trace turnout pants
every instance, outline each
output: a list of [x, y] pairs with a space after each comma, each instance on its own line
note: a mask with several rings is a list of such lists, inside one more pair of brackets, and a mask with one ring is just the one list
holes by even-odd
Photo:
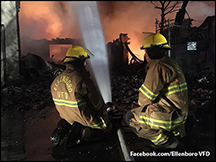
[[[186, 135], [185, 130], [184, 124], [185, 120], [180, 116], [178, 116], [174, 110], [167, 113], [162, 111], [158, 108], [151, 105], [150, 105], [144, 110], [142, 106], [131, 110], [126, 113], [125, 119], [127, 123], [131, 128], [134, 133], [139, 137], [150, 140], [152, 142], [156, 145], [160, 144], [158, 143], [163, 143], [167, 141], [169, 137], [170, 133], [173, 133], [175, 136], [180, 135], [180, 137], [184, 137]], [[175, 120], [172, 119], [175, 117]]]

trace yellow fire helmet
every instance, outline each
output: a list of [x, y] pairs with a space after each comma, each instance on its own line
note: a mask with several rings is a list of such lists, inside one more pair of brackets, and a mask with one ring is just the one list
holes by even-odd
[[88, 54], [88, 50], [87, 50], [80, 46], [73, 46], [71, 47], [67, 50], [66, 55], [63, 61], [64, 63], [67, 62], [73, 61], [79, 59], [83, 59], [90, 58], [90, 56]]
[[140, 49], [144, 49], [154, 47], [156, 46], [168, 49], [172, 48], [168, 45], [167, 39], [161, 34], [159, 33], [153, 33], [149, 35], [143, 39], [142, 46], [141, 45]]

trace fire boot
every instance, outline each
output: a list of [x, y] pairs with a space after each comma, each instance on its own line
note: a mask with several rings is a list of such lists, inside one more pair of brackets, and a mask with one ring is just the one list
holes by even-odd
[[81, 141], [82, 134], [84, 127], [83, 125], [77, 122], [74, 122], [71, 127], [67, 134], [65, 135], [64, 140], [64, 149], [66, 150], [80, 143]]
[[53, 132], [51, 138], [50, 136], [52, 144], [54, 147], [58, 146], [61, 140], [62, 139], [63, 139], [65, 135], [66, 135], [69, 130], [71, 126], [72, 125], [68, 123], [65, 119], [62, 119], [58, 122], [57, 127]]
[[168, 142], [167, 140], [166, 142], [161, 144], [155, 145], [154, 144], [150, 145], [153, 149], [158, 150], [162, 150], [160, 151], [164, 150], [162, 151], [170, 149], [174, 149], [178, 146], [180, 142], [179, 141], [174, 135], [170, 135], [169, 140], [168, 138]]

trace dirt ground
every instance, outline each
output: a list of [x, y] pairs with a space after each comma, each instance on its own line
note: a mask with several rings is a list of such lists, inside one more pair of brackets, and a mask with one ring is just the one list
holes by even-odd
[[[87, 161], [124, 161], [124, 157], [122, 153], [118, 138], [116, 134], [113, 135], [109, 138], [104, 141], [100, 141], [73, 148], [72, 150], [68, 150], [62, 154], [62, 147], [60, 146], [54, 149], [53, 148], [50, 141], [50, 136], [55, 128], [57, 123], [60, 119], [56, 110], [54, 106], [48, 106], [40, 111], [36, 110], [31, 110], [25, 113], [25, 120], [26, 118], [25, 126], [24, 137], [25, 153], [25, 161]], [[182, 144], [177, 148], [174, 151], [181, 153], [197, 153], [201, 151], [208, 151], [205, 153], [210, 153], [210, 156], [185, 156], [187, 157], [181, 156], [168, 157], [142, 156], [134, 157], [134, 161], [162, 161], [166, 160], [179, 161], [212, 161], [216, 158], [214, 153], [215, 149], [214, 141], [215, 137], [213, 124], [212, 129], [208, 129], [210, 127], [205, 127], [201, 124], [197, 126], [193, 125], [189, 128], [187, 137], [182, 140]], [[130, 151], [136, 152], [154, 153], [155, 151], [148, 147], [148, 141], [140, 139], [133, 134], [128, 127], [126, 127], [123, 121], [123, 129], [125, 133], [125, 139]], [[202, 120], [204, 119], [208, 120], [209, 116], [205, 116]], [[215, 115], [211, 114], [212, 118]], [[58, 157], [63, 155], [63, 157], [61, 158]]]
[[25, 127], [24, 141], [25, 145], [26, 155], [26, 161], [51, 161], [55, 160], [52, 156], [52, 145], [50, 141], [50, 137], [53, 131], [56, 127], [57, 122], [60, 120], [59, 116], [54, 106], [49, 106], [44, 109], [38, 112], [37, 110], [29, 111], [24, 115], [27, 120]]
[[[26, 156], [25, 161], [53, 161], [58, 160], [61, 155], [63, 149], [61, 145], [53, 149], [50, 141], [50, 137], [53, 131], [56, 127], [57, 122], [60, 120], [58, 113], [54, 106], [48, 106], [42, 110], [38, 112], [37, 110], [29, 111], [26, 113], [25, 117], [27, 121], [25, 125], [24, 141], [25, 145]], [[123, 158], [121, 152], [120, 146], [118, 143], [118, 139], [116, 134], [114, 134], [104, 141], [92, 142], [92, 143], [79, 146], [65, 152], [63, 158], [61, 160], [68, 161], [87, 161], [85, 160], [93, 161], [97, 160], [101, 161], [122, 161]]]
[[[65, 152], [63, 158], [53, 158], [53, 155], [57, 157], [61, 154], [62, 150], [61, 146], [53, 150], [50, 140], [50, 136], [60, 118], [54, 106], [48, 106], [40, 111], [36, 110], [31, 110], [25, 113], [25, 120], [26, 118], [25, 127], [24, 137], [25, 151], [25, 155], [26, 153], [25, 161], [87, 161], [124, 161], [124, 159], [119, 142], [117, 135], [113, 135], [105, 141], [101, 141], [88, 144], [74, 148]], [[211, 126], [206, 127], [208, 122], [211, 121], [214, 114], [212, 113], [198, 119], [203, 123], [199, 125], [192, 125], [187, 129], [188, 134], [179, 147], [172, 151], [183, 153], [197, 153], [201, 151], [208, 151], [205, 153], [210, 153], [210, 156], [201, 156], [197, 157], [193, 156], [185, 157], [180, 156], [170, 157], [154, 157], [149, 156], [139, 157], [134, 157], [134, 161], [162, 161], [166, 160], [179, 161], [212, 161], [216, 158], [214, 153], [215, 149], [214, 141], [215, 139], [214, 129], [215, 127], [213, 122]], [[148, 147], [149, 142], [145, 140], [141, 140], [132, 133], [129, 128], [125, 126], [123, 129], [125, 133], [125, 139], [128, 146], [131, 151], [135, 152], [139, 152], [154, 153], [154, 150]], [[122, 122], [123, 126], [126, 123]]]

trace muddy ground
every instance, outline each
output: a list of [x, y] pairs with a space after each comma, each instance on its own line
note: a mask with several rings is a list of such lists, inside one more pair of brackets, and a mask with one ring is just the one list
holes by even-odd
[[[51, 83], [55, 76], [53, 73], [47, 73], [38, 78], [23, 80], [23, 82], [8, 86], [1, 90], [1, 160], [4, 161], [56, 161], [114, 161], [125, 161], [116, 131], [114, 131], [108, 139], [78, 146], [70, 150], [62, 152], [62, 146], [53, 149], [50, 141], [50, 137], [57, 123], [60, 119], [52, 101], [49, 88]], [[121, 124], [123, 129], [126, 142], [130, 151], [136, 153], [140, 153], [140, 156], [133, 155], [132, 160], [139, 161], [162, 161], [166, 160], [173, 161], [215, 161], [215, 155], [215, 80], [214, 75], [208, 74], [193, 77], [186, 76], [188, 82], [189, 92], [189, 115], [186, 123], [187, 131], [187, 136], [181, 140], [181, 145], [174, 150], [169, 150], [165, 152], [158, 152], [148, 147], [149, 142], [146, 140], [142, 140], [135, 136], [127, 126], [124, 121], [124, 116], [128, 110], [137, 106], [138, 89], [143, 81], [143, 75], [138, 74], [128, 75], [121, 75], [113, 73], [111, 75], [112, 89], [113, 105], [123, 116]], [[164, 153], [163, 156], [155, 156], [159, 154]]]

